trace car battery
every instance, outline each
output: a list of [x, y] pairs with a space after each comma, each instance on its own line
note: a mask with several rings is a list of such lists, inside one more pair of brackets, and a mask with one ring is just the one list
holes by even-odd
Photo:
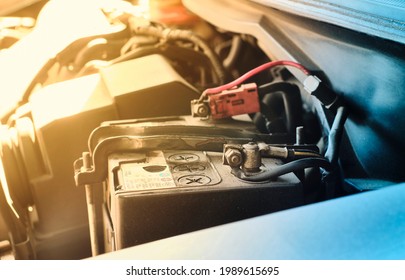
[[[238, 178], [231, 173], [231, 167], [224, 164], [223, 144], [246, 143], [253, 139], [265, 142], [279, 142], [282, 138], [259, 134], [251, 123], [226, 120], [212, 122], [192, 119], [187, 117], [173, 120], [139, 121], [104, 124], [94, 131], [89, 140], [89, 148], [92, 155], [93, 166], [86, 172], [76, 166], [76, 181], [77, 185], [98, 183], [104, 180], [103, 231], [106, 252], [117, 250], [136, 245], [185, 233], [253, 217], [294, 207], [304, 204], [303, 187], [301, 182], [294, 173], [289, 173], [270, 181], [258, 182], [250, 182]], [[262, 164], [265, 169], [276, 168], [283, 163], [280, 159], [270, 158], [262, 158]]]
[[[254, 184], [242, 181], [230, 174], [229, 167], [222, 164], [222, 154], [217, 152], [201, 151], [183, 151], [165, 150], [163, 151], [153, 151], [143, 154], [114, 154], [109, 157], [109, 166], [110, 172], [108, 188], [110, 200], [110, 204], [104, 212], [106, 224], [106, 247], [108, 251], [124, 248], [180, 234], [239, 220], [297, 206], [303, 203], [302, 185], [294, 174], [288, 174], [281, 177], [276, 181]], [[279, 160], [273, 159], [265, 159], [263, 163], [268, 168], [280, 164]]]

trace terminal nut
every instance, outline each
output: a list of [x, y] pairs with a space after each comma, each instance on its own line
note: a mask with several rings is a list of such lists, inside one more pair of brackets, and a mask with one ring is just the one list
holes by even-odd
[[224, 163], [227, 164], [232, 167], [239, 167], [242, 163], [243, 159], [242, 158], [242, 154], [239, 150], [231, 148], [225, 151], [224, 158]]
[[208, 107], [204, 104], [200, 104], [197, 109], [197, 115], [203, 117], [204, 117], [208, 116], [209, 112], [209, 111]]
[[200, 102], [199, 100], [194, 100], [192, 101], [191, 102], [191, 108], [192, 116], [195, 117], [207, 117], [210, 113], [208, 105], [204, 102]]

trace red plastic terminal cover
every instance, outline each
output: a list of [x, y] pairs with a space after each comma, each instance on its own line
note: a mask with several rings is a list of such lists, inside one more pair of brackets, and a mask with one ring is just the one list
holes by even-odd
[[253, 113], [260, 111], [260, 107], [257, 89], [257, 85], [254, 83], [250, 83], [248, 84], [244, 84], [239, 87], [224, 91], [218, 94], [212, 95], [209, 96], [209, 103], [211, 114], [213, 119], [219, 119], [233, 116], [237, 115]]

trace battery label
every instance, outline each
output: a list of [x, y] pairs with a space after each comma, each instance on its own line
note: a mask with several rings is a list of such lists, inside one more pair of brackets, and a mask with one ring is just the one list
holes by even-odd
[[140, 162], [125, 163], [121, 165], [122, 185], [122, 190], [126, 191], [133, 190], [147, 190], [156, 189], [173, 188], [177, 186], [174, 181], [169, 167], [166, 163], [165, 159], [162, 153], [155, 153], [151, 156], [150, 154], [147, 158], [146, 162], [138, 163]]
[[119, 163], [119, 191], [135, 191], [163, 189], [182, 187], [198, 187], [217, 185], [221, 180], [219, 175], [213, 167], [209, 159], [204, 152], [198, 151], [151, 151], [133, 161], [129, 158]]

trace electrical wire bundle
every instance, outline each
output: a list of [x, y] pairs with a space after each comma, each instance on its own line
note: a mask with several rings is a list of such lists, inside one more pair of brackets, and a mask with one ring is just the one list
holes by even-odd
[[[272, 180], [278, 177], [288, 173], [301, 171], [307, 168], [323, 168], [327, 174], [336, 167], [338, 163], [339, 147], [344, 128], [344, 124], [348, 114], [347, 108], [342, 105], [337, 95], [324, 85], [318, 77], [311, 75], [310, 71], [298, 62], [283, 60], [273, 61], [261, 65], [253, 69], [231, 82], [214, 88], [208, 88], [202, 93], [198, 101], [202, 102], [210, 96], [215, 95], [238, 86], [250, 78], [259, 73], [277, 66], [288, 66], [296, 68], [300, 70], [307, 76], [303, 82], [304, 89], [309, 93], [314, 96], [328, 109], [336, 110], [336, 115], [329, 133], [328, 142], [324, 156], [312, 152], [310, 153], [303, 152], [301, 157], [298, 157], [276, 168], [253, 174], [248, 174], [238, 167], [232, 168], [232, 174], [240, 179], [253, 182], [259, 182]], [[301, 154], [299, 150], [297, 154]]]

